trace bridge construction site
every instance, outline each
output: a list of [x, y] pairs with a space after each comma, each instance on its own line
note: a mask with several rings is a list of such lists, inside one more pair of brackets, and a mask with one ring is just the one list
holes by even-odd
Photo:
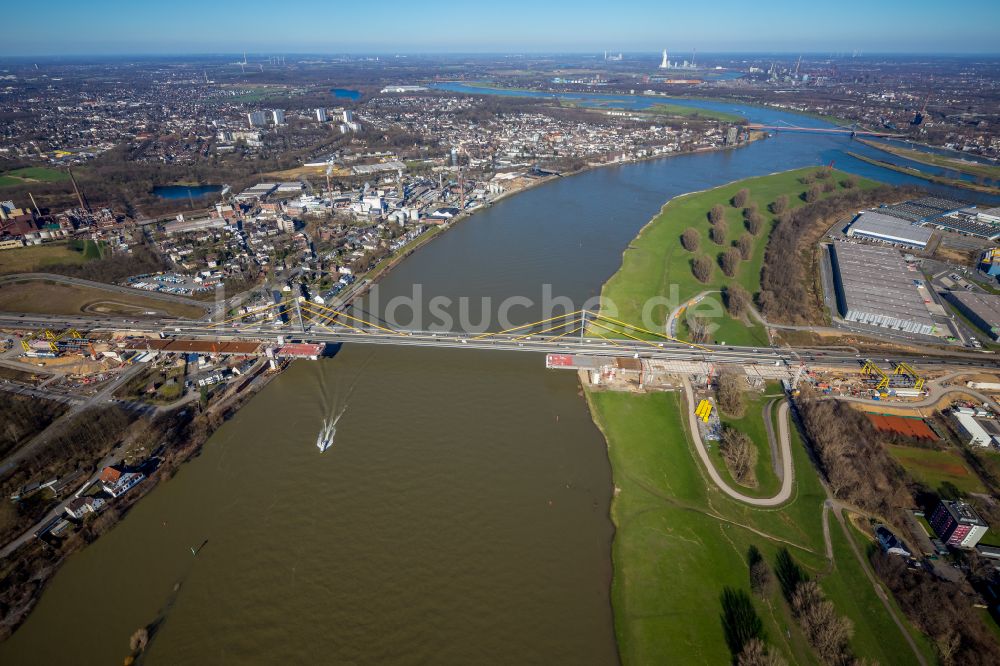
[[[62, 358], [75, 357], [101, 363], [95, 372], [113, 372], [132, 365], [180, 358], [190, 365], [192, 382], [220, 383], [246, 365], [245, 359], [262, 358], [274, 369], [285, 359], [316, 359], [333, 353], [344, 343], [479, 350], [533, 352], [543, 355], [548, 368], [575, 370], [590, 385], [611, 390], [677, 390], [685, 377], [702, 387], [726, 367], [741, 369], [752, 387], [780, 381], [792, 392], [804, 381], [824, 392], [836, 391], [877, 399], [919, 397], [927, 380], [914, 366], [928, 362], [926, 356], [904, 355], [883, 363], [864, 358], [855, 350], [825, 350], [783, 347], [748, 348], [690, 343], [592, 310], [577, 310], [496, 331], [412, 330], [398, 328], [368, 313], [338, 309], [299, 298], [288, 298], [258, 307], [243, 307], [217, 320], [142, 319], [132, 321], [100, 316], [0, 315], [0, 329], [16, 331], [12, 348], [0, 358], [0, 368], [24, 367], [28, 373], [52, 372]], [[996, 360], [951, 358], [949, 365], [996, 366]]]

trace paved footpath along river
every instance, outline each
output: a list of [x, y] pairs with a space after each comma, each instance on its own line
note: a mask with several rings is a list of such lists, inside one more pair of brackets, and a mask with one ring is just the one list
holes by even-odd
[[[541, 663], [614, 664], [617, 660], [609, 598], [612, 482], [604, 441], [593, 425], [572, 374], [545, 370], [541, 356], [514, 353], [348, 346], [331, 360], [298, 363], [267, 387], [209, 440], [201, 456], [146, 498], [113, 531], [71, 559], [54, 579], [25, 625], [0, 647], [0, 664], [120, 664], [134, 629], [158, 619], [146, 664], [393, 663]], [[379, 312], [390, 298], [422, 285], [423, 295], [499, 299], [514, 294], [540, 300], [543, 284], [578, 303], [596, 294], [619, 265], [623, 248], [669, 197], [743, 178], [836, 159], [837, 167], [888, 182], [917, 182], [848, 158], [842, 150], [862, 148], [842, 137], [784, 134], [736, 151], [692, 155], [591, 171], [519, 194], [477, 215], [415, 253], [379, 285]], [[314, 445], [322, 418], [346, 405], [332, 449], [321, 455]], [[757, 122], [823, 125], [797, 116], [719, 103], [721, 110], [739, 110]], [[537, 309], [521, 308], [511, 314], [526, 321], [536, 319]], [[189, 549], [208, 540], [196, 558]]]

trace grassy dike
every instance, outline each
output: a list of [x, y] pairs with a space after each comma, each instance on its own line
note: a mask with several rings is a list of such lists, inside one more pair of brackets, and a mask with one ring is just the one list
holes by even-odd
[[[731, 659], [720, 620], [722, 587], [749, 589], [747, 550], [755, 544], [772, 568], [778, 548], [785, 547], [823, 588], [840, 613], [852, 619], [855, 631], [852, 644], [857, 654], [888, 665], [913, 656], [903, 637], [883, 609], [832, 515], [830, 521], [835, 559], [827, 561], [822, 530], [822, 506], [826, 495], [798, 435], [793, 434], [793, 454], [796, 478], [793, 500], [778, 509], [756, 509], [731, 500], [714, 487], [696, 461], [682, 413], [683, 402], [679, 393], [632, 394], [587, 391], [587, 398], [595, 421], [606, 437], [615, 486], [611, 514], [614, 524], [612, 601], [618, 646], [624, 664], [673, 663], [725, 664]], [[763, 621], [770, 646], [794, 664], [818, 663], [776, 585], [766, 599], [754, 598], [755, 607]]]
[[[704, 291], [717, 291], [732, 283], [738, 283], [754, 296], [760, 291], [760, 276], [767, 239], [776, 221], [767, 206], [781, 195], [788, 196], [790, 210], [806, 204], [800, 196], [812, 186], [799, 182], [801, 178], [819, 171], [820, 167], [811, 167], [739, 181], [701, 192], [676, 197], [663, 206], [660, 211], [640, 232], [624, 253], [622, 266], [603, 287], [602, 296], [613, 305], [618, 314], [608, 313], [627, 322], [642, 326], [644, 305], [655, 296], [670, 299], [676, 293], [677, 305]], [[733, 278], [727, 277], [717, 265], [718, 259], [745, 230], [742, 209], [733, 208], [729, 201], [742, 188], [747, 188], [765, 222], [762, 230], [753, 240], [753, 250], [749, 260], [741, 261]], [[717, 341], [741, 345], [767, 345], [767, 337], [763, 327], [754, 320], [746, 322], [724, 316], [712, 322], [720, 325], [714, 336]], [[726, 242], [720, 246], [709, 239], [708, 212], [717, 203], [725, 208], [728, 231]], [[691, 261], [700, 254], [707, 254], [716, 264], [711, 279], [706, 283], [699, 282], [692, 274]], [[681, 246], [680, 237], [687, 227], [695, 228], [700, 237], [698, 252], [688, 252]], [[651, 309], [651, 320], [663, 324], [672, 309], [667, 305], [658, 305]], [[715, 305], [723, 312], [720, 295], [716, 293], [707, 296], [698, 310]], [[836, 192], [843, 189], [840, 184], [849, 174], [834, 170], [825, 182], [837, 183]], [[879, 183], [858, 177], [856, 187], [866, 189], [877, 187]]]
[[[709, 479], [694, 452], [684, 410], [689, 409], [680, 393], [635, 394], [586, 390], [586, 396], [594, 420], [606, 438], [615, 486], [611, 514], [614, 524], [612, 600], [618, 646], [624, 664], [720, 664], [732, 661], [723, 633], [721, 596], [724, 586], [749, 590], [748, 549], [756, 545], [773, 570], [776, 554], [783, 546], [822, 588], [841, 614], [850, 618], [854, 626], [852, 646], [857, 655], [886, 664], [912, 662], [913, 655], [902, 634], [882, 606], [834, 516], [829, 515], [833, 558], [828, 560], [822, 526], [825, 491], [795, 428], [791, 429], [795, 484], [793, 498], [779, 509], [753, 508], [725, 496]], [[717, 202], [726, 206], [730, 230], [742, 225], [742, 213], [727, 202], [740, 189], [746, 186], [768, 224], [755, 240], [752, 259], [742, 263], [734, 279], [754, 295], [759, 289], [759, 277], [766, 238], [775, 223], [766, 206], [781, 194], [789, 195], [790, 208], [805, 204], [798, 196], [809, 187], [798, 180], [816, 167], [751, 179], [669, 201], [626, 250], [622, 267], [605, 286], [603, 295], [612, 299], [622, 320], [641, 324], [642, 305], [649, 297], [669, 295], [669, 285], [677, 284], [681, 300], [730, 282], [718, 268], [710, 284], [697, 282], [690, 272], [691, 255], [680, 246], [679, 236], [690, 225], [702, 234], [702, 250], [725, 251], [709, 241], [707, 211]], [[754, 597], [753, 603], [762, 620], [770, 649], [794, 664], [817, 664], [817, 659], [775, 583], [764, 599]], [[769, 495], [778, 482], [772, 473], [762, 409], [768, 398], [750, 395], [746, 415], [731, 424], [752, 436], [758, 447], [760, 488], [750, 494]], [[759, 343], [763, 330], [726, 318], [717, 337], [733, 343]], [[935, 661], [925, 641], [917, 640], [929, 663]], [[726, 469], [713, 446], [713, 460], [722, 473]], [[838, 183], [847, 176], [835, 171], [829, 178]], [[876, 187], [876, 183], [859, 179], [857, 187]], [[669, 308], [661, 306], [657, 321], [664, 321]], [[776, 405], [772, 417], [777, 432]]]

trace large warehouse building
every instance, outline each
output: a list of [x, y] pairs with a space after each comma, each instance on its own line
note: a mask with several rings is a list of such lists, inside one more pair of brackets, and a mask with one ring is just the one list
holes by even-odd
[[847, 235], [851, 237], [857, 237], [923, 249], [928, 244], [933, 231], [900, 218], [874, 211], [866, 211], [859, 214], [848, 228]]
[[994, 340], [1000, 339], [1000, 295], [973, 293], [966, 291], [948, 291], [943, 294], [958, 310], [974, 324], [990, 336]]
[[909, 271], [899, 252], [891, 248], [847, 243], [836, 243], [830, 248], [839, 312], [846, 321], [930, 336], [935, 333], [936, 326], [917, 288], [919, 278]]

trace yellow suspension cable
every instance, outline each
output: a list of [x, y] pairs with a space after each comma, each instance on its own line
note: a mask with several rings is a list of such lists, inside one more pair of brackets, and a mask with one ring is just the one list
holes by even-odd
[[599, 313], [592, 313], [594, 317], [612, 322], [622, 326], [671, 341], [697, 348], [706, 351], [712, 351], [711, 349], [697, 344], [675, 338], [670, 336], [645, 329], [644, 328], [623, 322]]
[[[337, 315], [336, 314], [332, 316], [328, 314], [320, 313], [316, 312], [311, 309], [307, 309], [308, 313], [322, 318], [325, 317], [330, 323], [334, 323]], [[355, 327], [345, 322], [337, 322], [341, 325], [349, 328], [360, 333], [371, 334], [370, 331], [366, 331], [363, 329]], [[332, 332], [337, 333], [327, 326], [321, 321], [314, 322]]]
[[383, 331], [405, 337], [409, 334], [381, 326], [365, 320], [354, 317], [343, 312], [338, 311], [316, 304], [310, 304], [314, 307], [324, 311], [333, 312], [338, 316], [342, 316]]
[[583, 310], [579, 310], [572, 313], [565, 314], [552, 317], [535, 322], [495, 332], [488, 332], [472, 338], [473, 341], [481, 338], [505, 334], [546, 323], [559, 319], [567, 319], [581, 313]]
[[584, 327], [581, 325], [570, 331], [568, 331], [556, 336], [548, 338], [549, 342], [556, 340], [565, 336], [570, 335], [579, 331]]
[[568, 320], [542, 330], [536, 332], [532, 332], [513, 338], [514, 341], [522, 340], [533, 335], [539, 335], [575, 324], [577, 320]]
[[622, 345], [612, 339], [607, 337], [600, 333], [595, 332], [595, 334], [611, 343], [616, 346], [622, 347]]
[[[320, 326], [324, 328], [330, 332], [336, 335], [338, 331], [336, 331], [320, 321], [319, 321], [313, 323]], [[361, 329], [356, 328], [350, 325], [345, 323], [340, 324], [353, 330], [357, 331], [361, 333], [370, 334], [370, 333]], [[310, 314], [316, 314], [311, 312], [310, 312]]]
[[644, 340], [625, 331], [619, 331], [606, 326], [598, 321], [591, 321], [590, 323], [613, 333], [624, 335], [632, 339], [654, 347], [658, 347], [657, 343], [646, 340]]

